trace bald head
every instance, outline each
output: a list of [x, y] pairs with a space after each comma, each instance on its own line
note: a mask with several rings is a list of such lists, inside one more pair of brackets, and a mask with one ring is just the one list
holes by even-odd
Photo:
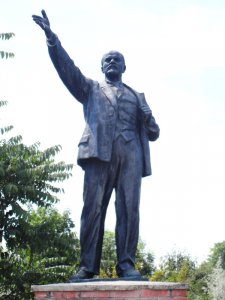
[[101, 61], [101, 65], [103, 65], [103, 63], [106, 57], [110, 55], [115, 55], [119, 56], [124, 63], [125, 66], [125, 60], [123, 54], [118, 51], [112, 50], [104, 54]]
[[103, 55], [101, 62], [101, 67], [102, 71], [105, 75], [106, 78], [112, 81], [121, 81], [122, 77], [122, 75], [125, 71], [126, 69], [124, 56], [119, 52], [117, 51], [111, 51]]

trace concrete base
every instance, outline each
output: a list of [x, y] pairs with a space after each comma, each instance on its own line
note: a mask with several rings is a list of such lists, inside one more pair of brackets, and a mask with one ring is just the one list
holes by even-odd
[[43, 285], [37, 286], [32, 286], [32, 290], [35, 296], [35, 300], [42, 300], [46, 299], [53, 300], [62, 300], [67, 299], [74, 300], [78, 299], [93, 300], [102, 300], [111, 299], [128, 300], [130, 299], [135, 300], [139, 299], [152, 300], [187, 300], [186, 292], [187, 290], [187, 285], [178, 283], [149, 282], [143, 281], [137, 281], [139, 282], [131, 281], [107, 281], [101, 282], [72, 283], [58, 284]]

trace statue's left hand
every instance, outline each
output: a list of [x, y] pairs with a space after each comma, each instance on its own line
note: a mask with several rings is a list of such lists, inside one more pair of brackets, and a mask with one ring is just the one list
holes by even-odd
[[52, 32], [50, 28], [50, 23], [46, 13], [43, 9], [41, 12], [42, 14], [42, 18], [41, 16], [33, 15], [32, 16], [33, 19], [36, 24], [37, 24], [43, 29], [45, 33], [47, 38], [51, 38], [50, 37], [52, 34]]
[[152, 112], [150, 108], [146, 105], [141, 105], [141, 107], [140, 107], [145, 120], [149, 120], [152, 116]]

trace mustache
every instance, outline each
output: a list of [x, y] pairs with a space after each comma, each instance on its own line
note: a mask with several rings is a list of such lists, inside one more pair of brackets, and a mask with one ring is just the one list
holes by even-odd
[[112, 63], [108, 65], [107, 68], [107, 69], [111, 67], [117, 67], [117, 64], [113, 63]]

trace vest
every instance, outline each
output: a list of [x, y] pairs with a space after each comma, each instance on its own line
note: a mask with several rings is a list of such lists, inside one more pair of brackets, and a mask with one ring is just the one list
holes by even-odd
[[117, 114], [116, 127], [115, 131], [114, 140], [115, 140], [120, 136], [122, 136], [127, 142], [137, 137], [138, 137], [137, 130], [137, 116], [138, 106], [137, 99], [133, 93], [127, 88], [125, 87], [121, 88], [119, 87], [111, 86], [111, 88], [116, 96], [117, 102]]

